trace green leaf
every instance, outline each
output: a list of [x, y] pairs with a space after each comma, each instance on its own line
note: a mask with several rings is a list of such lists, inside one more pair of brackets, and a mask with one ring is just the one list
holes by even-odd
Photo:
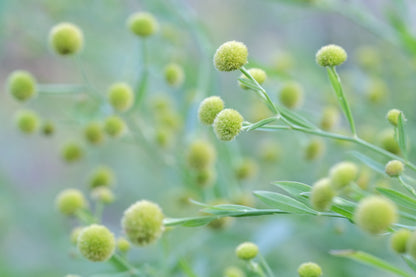
[[201, 216], [199, 217], [176, 218], [165, 218], [164, 221], [164, 226], [176, 226], [193, 227], [197, 227], [205, 225], [218, 217], [215, 216]]
[[333, 200], [333, 202], [331, 208], [332, 211], [342, 215], [351, 220], [353, 219], [353, 216], [356, 205], [356, 203], [349, 201], [339, 197], [335, 197]]
[[292, 181], [275, 181], [277, 182], [273, 182], [272, 184], [284, 190], [294, 197], [298, 197], [301, 196], [301, 193], [308, 192], [310, 192], [311, 188], [312, 187], [308, 185], [300, 182]]
[[385, 172], [384, 165], [378, 162], [366, 155], [356, 151], [351, 151], [350, 154], [368, 166], [372, 169], [384, 175], [385, 175]]
[[333, 250], [329, 253], [336, 256], [345, 257], [350, 259], [355, 260], [364, 264], [372, 266], [386, 272], [390, 272], [404, 277], [412, 277], [412, 275], [381, 259], [372, 255], [361, 251], [347, 250]]
[[397, 140], [400, 148], [405, 158], [407, 158], [407, 137], [404, 126], [404, 122], [405, 120], [401, 111], [398, 118], [397, 133]]
[[390, 199], [397, 204], [401, 206], [413, 209], [416, 209], [416, 201], [415, 199], [410, 197], [395, 190], [387, 188], [383, 188], [379, 187], [376, 189], [383, 195]]
[[301, 116], [295, 113], [284, 107], [279, 107], [279, 110], [282, 117], [291, 123], [300, 127], [302, 127], [308, 129], [317, 129], [317, 127], [312, 123], [307, 120]]
[[257, 122], [253, 123], [249, 125], [248, 126], [245, 130], [247, 131], [251, 131], [263, 126], [272, 122], [278, 119], [275, 117], [270, 117], [265, 119], [264, 119]]
[[416, 272], [416, 264], [413, 259], [406, 256], [402, 256], [403, 259], [409, 267], [410, 268], [415, 272]]
[[279, 193], [264, 191], [256, 191], [252, 193], [263, 202], [268, 205], [272, 207], [289, 213], [302, 214], [310, 214], [314, 215], [318, 214], [317, 212], [308, 207], [304, 204], [288, 196]]

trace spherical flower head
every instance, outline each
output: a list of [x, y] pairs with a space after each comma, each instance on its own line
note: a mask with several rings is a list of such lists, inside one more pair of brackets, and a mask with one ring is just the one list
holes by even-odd
[[403, 113], [400, 110], [396, 109], [392, 109], [390, 110], [389, 110], [386, 116], [386, 117], [390, 124], [396, 127], [397, 126], [398, 126], [399, 115]]
[[239, 259], [245, 260], [249, 260], [254, 259], [257, 255], [259, 251], [258, 246], [255, 244], [251, 242], [245, 242], [238, 245], [238, 246], [235, 251], [236, 255]]
[[298, 83], [293, 81], [289, 81], [284, 84], [280, 91], [279, 95], [279, 99], [282, 104], [288, 108], [292, 109], [298, 107], [302, 104], [303, 100], [303, 90], [302, 86]]
[[305, 159], [309, 161], [315, 160], [322, 156], [325, 150], [325, 145], [323, 141], [319, 139], [312, 139], [306, 147], [305, 152]]
[[[248, 69], [248, 71], [252, 77], [256, 80], [258, 84], [262, 85], [265, 81], [267, 77], [267, 75], [265, 71], [259, 68], [250, 68], [252, 69]], [[245, 89], [249, 89], [249, 88], [239, 81], [240, 82], [238, 82], [241, 88]], [[241, 73], [240, 78], [248, 79], [244, 74], [242, 74]]]
[[344, 188], [352, 182], [355, 181], [358, 176], [358, 169], [357, 165], [351, 162], [340, 162], [331, 168], [329, 173], [330, 177], [330, 181], [336, 190]]
[[88, 206], [87, 201], [82, 192], [76, 189], [65, 189], [57, 195], [56, 200], [56, 205], [58, 209], [62, 214], [70, 216], [75, 214], [78, 210], [84, 209]]
[[312, 262], [306, 262], [308, 263], [304, 263], [299, 266], [298, 271], [299, 277], [317, 277], [322, 276], [322, 271], [321, 267], [317, 264]]
[[314, 209], [318, 211], [327, 211], [330, 209], [332, 201], [335, 195], [335, 192], [332, 186], [329, 178], [324, 178], [319, 180], [312, 186], [310, 198], [311, 204]]
[[160, 127], [155, 130], [154, 138], [157, 144], [163, 148], [168, 148], [172, 145], [173, 139], [173, 131], [168, 128], [160, 128]]
[[332, 44], [331, 45], [323, 46], [316, 54], [316, 60], [317, 64], [322, 66], [325, 67], [329, 66], [331, 67], [340, 65], [345, 62], [347, 58], [347, 54], [343, 48], [339, 46]]
[[231, 109], [224, 109], [217, 115], [214, 121], [213, 125], [214, 131], [218, 139], [225, 141], [230, 141], [234, 139], [240, 132], [242, 128], [243, 118], [240, 113], [235, 110]]
[[115, 182], [115, 178], [114, 173], [112, 169], [106, 166], [99, 166], [98, 168], [94, 169], [89, 178], [89, 187], [91, 188], [104, 187], [108, 187], [114, 184]]
[[26, 71], [20, 70], [16, 70], [9, 75], [7, 82], [8, 90], [11, 95], [17, 100], [21, 102], [25, 102], [36, 95], [36, 81], [32, 74]]
[[245, 157], [238, 165], [235, 169], [235, 175], [238, 180], [245, 180], [249, 179], [253, 177], [257, 174], [258, 169], [258, 165], [256, 161], [252, 159], [246, 158]]
[[161, 235], [164, 230], [163, 219], [164, 217], [161, 208], [156, 204], [152, 202], [146, 200], [142, 200], [137, 202], [132, 205], [125, 211], [123, 216], [121, 222], [122, 227], [129, 241], [138, 246], [143, 246], [151, 243], [157, 240]]
[[18, 111], [15, 117], [16, 124], [19, 129], [22, 133], [28, 134], [32, 134], [38, 130], [39, 124], [39, 120], [40, 122], [38, 115], [34, 111], [28, 110], [21, 110], [19, 111]]
[[50, 32], [49, 37], [49, 41], [52, 48], [57, 54], [62, 55], [71, 55], [75, 54], [81, 50], [83, 45], [83, 35], [81, 29], [77, 26], [71, 23], [65, 23], [60, 23], [53, 27]]
[[246, 275], [240, 268], [233, 266], [228, 266], [224, 271], [224, 277], [245, 277]]
[[66, 142], [68, 143], [64, 144], [61, 150], [61, 155], [64, 161], [71, 163], [81, 160], [84, 155], [84, 151], [82, 147], [79, 143], [75, 142]]
[[52, 136], [55, 131], [55, 125], [52, 121], [48, 120], [42, 123], [41, 129], [42, 133], [46, 136]]
[[104, 204], [109, 204], [113, 203], [115, 198], [113, 192], [107, 187], [96, 187], [98, 188], [94, 188], [91, 192], [91, 195], [92, 199], [93, 199]]
[[218, 71], [224, 71], [228, 72], [237, 70], [247, 63], [248, 52], [247, 48], [243, 43], [235, 41], [228, 41], [221, 45], [217, 50], [214, 56], [214, 64]]
[[340, 114], [338, 109], [334, 107], [330, 106], [325, 108], [324, 107], [320, 124], [321, 129], [325, 130], [326, 131], [332, 130], [338, 123], [340, 119]]
[[123, 237], [121, 237], [117, 239], [116, 246], [118, 250], [124, 253], [128, 252], [130, 250], [131, 246], [129, 241]]
[[95, 145], [100, 144], [104, 141], [104, 136], [102, 124], [99, 122], [91, 122], [85, 127], [84, 131], [84, 135], [86, 140], [90, 143]]
[[220, 97], [216, 96], [210, 96], [212, 97], [205, 98], [200, 104], [198, 111], [198, 117], [201, 123], [208, 125], [212, 125], [217, 114], [221, 112], [224, 108], [224, 103], [222, 99]]
[[363, 230], [369, 233], [374, 235], [379, 234], [387, 230], [390, 225], [396, 222], [398, 217], [398, 213], [396, 205], [390, 200], [386, 198], [379, 196], [368, 196], [359, 202], [357, 207], [354, 213], [354, 220], [357, 225]]
[[378, 137], [379, 139], [380, 146], [384, 149], [392, 153], [397, 155], [401, 153], [400, 147], [394, 136], [394, 131], [389, 129], [386, 129], [380, 133]]
[[113, 255], [115, 248], [115, 239], [113, 233], [104, 226], [95, 224], [92, 224], [81, 231], [78, 237], [77, 247], [80, 253], [87, 259], [94, 262], [106, 261]]
[[404, 165], [401, 161], [397, 160], [391, 160], [386, 164], [385, 169], [386, 174], [390, 176], [391, 177], [396, 177], [400, 176], [404, 169]]
[[124, 133], [126, 129], [126, 125], [122, 118], [118, 116], [114, 115], [112, 116], [107, 117], [104, 123], [104, 129], [105, 133], [111, 137], [115, 138], [119, 137]]
[[131, 88], [128, 84], [124, 83], [115, 83], [109, 88], [108, 95], [108, 100], [111, 106], [117, 111], [122, 112], [126, 111], [132, 107], [134, 100], [134, 96], [133, 92]]
[[144, 38], [153, 35], [158, 29], [158, 25], [157, 21], [154, 16], [150, 13], [146, 12], [139, 12], [130, 16], [128, 20], [128, 26], [133, 33], [138, 36]]
[[393, 250], [397, 253], [399, 254], [403, 254], [407, 252], [407, 244], [412, 234], [410, 230], [405, 229], [401, 229], [397, 231], [396, 231], [391, 235], [390, 240], [390, 245]]
[[199, 170], [196, 172], [195, 179], [196, 184], [200, 187], [207, 187], [212, 186], [216, 179], [216, 172], [211, 168], [204, 168], [206, 169]]
[[201, 140], [197, 140], [192, 142], [188, 149], [186, 158], [189, 167], [195, 170], [201, 170], [206, 169], [211, 167], [214, 162], [216, 158], [216, 153], [215, 149], [209, 142]]
[[166, 81], [170, 86], [174, 87], [178, 87], [183, 84], [185, 78], [185, 74], [183, 68], [179, 65], [175, 63], [172, 63], [167, 65], [164, 69], [164, 76]]

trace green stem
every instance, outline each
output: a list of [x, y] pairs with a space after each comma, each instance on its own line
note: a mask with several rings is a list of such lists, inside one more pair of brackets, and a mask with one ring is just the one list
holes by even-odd
[[264, 268], [268, 277], [274, 277], [273, 271], [271, 269], [265, 258], [260, 254], [259, 253], [258, 257], [260, 261], [260, 265]]
[[61, 84], [38, 84], [37, 86], [37, 90], [39, 94], [49, 94], [54, 95], [69, 94], [84, 93], [86, 89], [86, 86], [84, 85]]
[[141, 53], [142, 59], [143, 64], [141, 65], [143, 66], [141, 74], [141, 78], [139, 78], [139, 84], [138, 82], [136, 93], [134, 106], [132, 110], [136, 110], [136, 109], [140, 108], [141, 105], [143, 101], [147, 86], [148, 80], [149, 71], [148, 67], [147, 46], [146, 41], [144, 38], [142, 41]]
[[130, 275], [132, 276], [136, 276], [140, 277], [141, 276], [136, 268], [132, 265], [124, 258], [118, 254], [113, 254], [113, 255], [109, 261], [118, 269], [121, 270], [128, 270]]
[[258, 274], [258, 276], [265, 277], [267, 277], [263, 270], [262, 269], [259, 265], [259, 264], [255, 262], [252, 260], [250, 260], [249, 263], [249, 267], [252, 272], [253, 270], [253, 272]]
[[401, 176], [399, 176], [398, 179], [401, 185], [405, 188], [414, 196], [416, 196], [416, 192], [414, 188], [405, 182]]

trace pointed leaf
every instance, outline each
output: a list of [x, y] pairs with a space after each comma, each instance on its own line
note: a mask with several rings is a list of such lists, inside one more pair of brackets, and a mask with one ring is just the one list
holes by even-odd
[[397, 131], [398, 141], [399, 146], [405, 158], [406, 156], [407, 158], [407, 144], [406, 139], [407, 141], [407, 136], [405, 131], [404, 124], [405, 119], [404, 118], [402, 112], [400, 112], [398, 119]]
[[187, 227], [197, 227], [205, 225], [218, 217], [212, 216], [200, 216], [202, 217], [198, 217], [178, 218], [165, 218], [164, 221], [164, 225], [167, 226], [178, 226], [176, 225]]
[[279, 110], [281, 114], [281, 116], [291, 123], [300, 127], [302, 127], [308, 129], [317, 129], [317, 127], [312, 123], [307, 120], [301, 116], [295, 113], [284, 107], [279, 107]]
[[271, 192], [265, 191], [256, 191], [252, 193], [263, 202], [268, 205], [274, 208], [291, 213], [300, 214], [317, 214], [317, 212], [308, 207], [304, 204], [288, 196], [278, 193]]
[[378, 187], [377, 189], [380, 193], [388, 198], [397, 204], [401, 206], [413, 209], [416, 209], [416, 200], [400, 192], [388, 188], [384, 188]]
[[384, 175], [385, 175], [384, 165], [378, 162], [366, 155], [356, 151], [351, 151], [350, 153], [356, 158], [374, 170]]

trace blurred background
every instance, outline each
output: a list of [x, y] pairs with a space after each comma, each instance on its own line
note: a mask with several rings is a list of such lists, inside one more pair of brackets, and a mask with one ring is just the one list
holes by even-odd
[[[296, 110], [317, 124], [321, 122], [324, 110], [337, 104], [325, 71], [315, 63], [315, 53], [321, 46], [332, 43], [340, 45], [348, 52], [348, 61], [338, 69], [361, 136], [376, 144], [383, 144], [383, 136], [391, 130], [384, 116], [390, 108], [398, 108], [405, 112], [410, 137], [414, 137], [414, 118], [416, 58], [415, 18], [416, 6], [413, 1], [271, 0], [209, 0], [154, 0], [150, 1], [78, 0], [69, 1], [53, 0], [0, 0], [0, 7], [0, 238], [0, 276], [64, 276], [70, 273], [82, 276], [108, 276], [99, 274], [114, 271], [110, 264], [88, 262], [80, 257], [69, 238], [71, 230], [77, 223], [60, 215], [54, 204], [55, 196], [64, 188], [78, 188], [87, 193], [88, 174], [98, 165], [107, 165], [113, 169], [117, 178], [116, 201], [105, 209], [103, 222], [118, 236], [122, 235], [120, 219], [124, 210], [137, 200], [148, 199], [159, 203], [167, 217], [197, 216], [199, 207], [186, 201], [190, 198], [206, 203], [230, 202], [264, 207], [249, 193], [254, 190], [277, 190], [270, 183], [277, 180], [292, 180], [311, 184], [325, 176], [333, 163], [347, 159], [354, 160], [349, 151], [359, 149], [353, 145], [292, 132], [243, 132], [231, 143], [218, 142], [210, 128], [200, 125], [197, 116], [198, 103], [207, 95], [220, 95], [228, 106], [238, 110], [247, 121], [253, 122], [267, 116], [267, 108], [250, 92], [238, 87], [239, 72], [222, 73], [215, 70], [211, 60], [216, 48], [225, 41], [236, 40], [244, 42], [249, 50], [249, 67], [261, 67], [269, 74], [264, 86], [274, 100], [278, 101], [280, 91], [288, 81], [296, 81], [302, 86], [303, 102]], [[149, 270], [149, 276], [192, 276], [183, 272], [186, 265], [198, 276], [221, 276], [227, 266], [246, 267], [234, 256], [234, 249], [241, 241], [255, 241], [277, 276], [296, 276], [296, 268], [301, 262], [314, 261], [321, 265], [326, 276], [381, 276], [379, 271], [328, 254], [331, 249], [362, 249], [404, 267], [404, 263], [388, 249], [387, 237], [370, 237], [345, 220], [280, 215], [234, 219], [219, 227], [176, 228], [167, 232], [157, 244], [131, 251], [128, 256], [133, 263]], [[146, 41], [150, 75], [144, 107], [134, 118], [140, 132], [131, 128], [125, 138], [118, 140], [107, 139], [103, 145], [92, 146], [83, 140], [83, 129], [89, 121], [102, 119], [111, 112], [106, 105], [97, 107], [82, 93], [41, 93], [26, 104], [17, 103], [6, 90], [6, 79], [13, 70], [22, 69], [31, 72], [40, 84], [84, 84], [86, 74], [90, 89], [104, 96], [112, 83], [122, 81], [136, 86], [143, 68], [142, 41], [126, 28], [126, 19], [136, 11], [149, 11], [158, 19], [159, 32]], [[217, 156], [215, 167], [217, 179], [211, 187], [202, 189], [194, 184], [187, 174], [185, 154], [191, 141], [202, 138], [215, 145]], [[60, 57], [52, 53], [48, 44], [48, 34], [53, 25], [62, 22], [72, 22], [83, 30], [85, 41], [83, 52], [77, 57]], [[33, 109], [44, 119], [55, 121], [56, 131], [51, 138], [38, 134], [30, 136], [21, 134], [16, 127], [14, 115], [21, 108]], [[81, 162], [68, 165], [60, 158], [60, 148], [65, 141], [82, 140], [87, 153]], [[185, 82], [179, 87], [169, 87], [164, 78], [164, 66], [173, 62], [180, 64], [185, 71]], [[364, 187], [390, 182], [363, 166], [358, 184]], [[169, 103], [171, 112], [161, 124], [156, 109], [157, 103]], [[348, 126], [340, 113], [340, 122], [333, 127], [335, 132], [348, 133]], [[168, 135], [163, 133], [162, 124], [174, 125]], [[309, 154], [312, 143], [319, 149]], [[247, 161], [248, 169], [240, 168]]]

